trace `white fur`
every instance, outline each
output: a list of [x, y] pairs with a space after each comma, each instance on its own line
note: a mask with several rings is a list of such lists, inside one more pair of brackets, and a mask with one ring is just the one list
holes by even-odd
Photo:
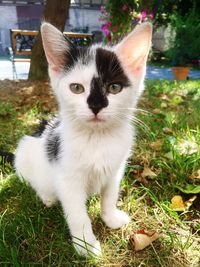
[[[65, 216], [68, 222], [74, 245], [80, 254], [85, 255], [92, 253], [99, 255], [101, 251], [100, 245], [93, 233], [90, 220], [87, 213], [85, 204], [88, 197], [95, 193], [101, 194], [101, 214], [104, 221], [108, 226], [115, 229], [120, 227], [129, 222], [129, 216], [116, 208], [120, 181], [123, 176], [125, 163], [130, 153], [134, 135], [134, 130], [131, 123], [132, 111], [135, 108], [138, 97], [142, 90], [145, 71], [145, 66], [138, 77], [128, 75], [134, 84], [117, 95], [109, 95], [109, 105], [100, 111], [99, 116], [104, 122], [88, 122], [94, 115], [88, 107], [86, 100], [89, 94], [91, 78], [98, 73], [93, 62], [87, 66], [77, 64], [74, 68], [67, 73], [56, 73], [50, 66], [49, 70], [52, 86], [58, 100], [59, 104], [61, 123], [58, 129], [62, 142], [62, 152], [58, 161], [49, 162], [45, 150], [45, 146], [46, 136], [45, 132], [41, 137], [35, 137], [25, 136], [19, 143], [16, 154], [15, 165], [18, 175], [28, 181], [35, 190], [46, 206], [50, 206], [58, 199], [62, 204]], [[84, 84], [85, 89], [84, 93], [79, 95], [73, 94], [69, 89], [69, 84], [73, 82]]]

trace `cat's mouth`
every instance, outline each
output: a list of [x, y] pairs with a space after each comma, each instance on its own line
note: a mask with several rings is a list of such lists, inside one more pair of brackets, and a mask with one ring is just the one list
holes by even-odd
[[106, 121], [101, 118], [97, 116], [95, 116], [88, 120], [89, 122], [98, 123], [100, 123]]

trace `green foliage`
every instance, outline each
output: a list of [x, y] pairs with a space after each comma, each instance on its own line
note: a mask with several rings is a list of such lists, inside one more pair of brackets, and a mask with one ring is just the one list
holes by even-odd
[[105, 35], [105, 41], [114, 43], [116, 42], [125, 36], [137, 23], [145, 21], [149, 19], [152, 20], [153, 18], [153, 14], [151, 11], [148, 15], [146, 11], [146, 10], [141, 11], [141, 1], [137, 0], [124, 0], [126, 1], [118, 0], [108, 0], [105, 5], [106, 6], [101, 8], [102, 15], [100, 20], [102, 23], [102, 30]]
[[175, 37], [172, 37], [171, 42], [171, 47], [168, 53], [169, 58], [172, 60], [172, 64], [175, 66], [184, 66], [190, 64], [192, 60], [200, 58], [200, 33], [199, 35], [200, 29], [200, 15], [194, 7], [187, 14], [183, 15], [181, 15], [177, 13], [173, 15], [171, 24], [172, 26], [172, 30], [175, 34]]
[[107, 0], [105, 6], [102, 6], [102, 15], [100, 19], [102, 26], [102, 30], [105, 36], [105, 41], [114, 43], [121, 39], [125, 35], [137, 24], [148, 20], [149, 21], [153, 22], [155, 28], [163, 25], [167, 26], [171, 22], [173, 17], [175, 13], [182, 17], [187, 16], [188, 10], [195, 6], [196, 10], [196, 15], [200, 13], [200, 6], [197, 0], [175, 0], [165, 1], [155, 0], [151, 1], [137, 0], [124, 0], [126, 1], [118, 0]]
[[12, 106], [10, 103], [4, 102], [5, 103], [1, 103], [0, 106], [0, 115], [1, 117], [8, 116], [12, 115], [13, 111]]
[[171, 24], [171, 18], [175, 12], [183, 16], [190, 10], [192, 6], [196, 6], [197, 12], [198, 13], [200, 12], [200, 8], [199, 1], [197, 0], [178, 0], [180, 1], [174, 0], [162, 1], [158, 0], [154, 0], [152, 1], [148, 1], [151, 2], [151, 8], [154, 14], [154, 25], [156, 26], [160, 26], [164, 25], [167, 26], [170, 22]]
[[185, 187], [186, 188], [179, 187], [181, 186], [176, 186], [176, 188], [177, 188], [182, 192], [188, 194], [196, 194], [200, 193], [200, 185], [187, 184]]

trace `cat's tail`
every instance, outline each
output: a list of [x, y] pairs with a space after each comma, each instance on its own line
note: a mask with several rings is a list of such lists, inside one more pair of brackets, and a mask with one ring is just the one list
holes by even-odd
[[15, 155], [13, 153], [7, 152], [0, 150], [0, 168], [4, 174], [4, 172], [7, 172], [7, 170], [13, 167], [14, 167], [14, 161]]

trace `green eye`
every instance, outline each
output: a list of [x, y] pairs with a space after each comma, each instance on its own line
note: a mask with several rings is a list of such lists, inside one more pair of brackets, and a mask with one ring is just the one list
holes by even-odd
[[73, 83], [71, 84], [70, 85], [70, 90], [75, 94], [80, 94], [84, 92], [84, 88], [83, 85], [77, 83]]
[[108, 92], [112, 94], [119, 94], [117, 93], [121, 92], [122, 88], [122, 85], [117, 83], [112, 83], [114, 84], [110, 84], [108, 87]]

